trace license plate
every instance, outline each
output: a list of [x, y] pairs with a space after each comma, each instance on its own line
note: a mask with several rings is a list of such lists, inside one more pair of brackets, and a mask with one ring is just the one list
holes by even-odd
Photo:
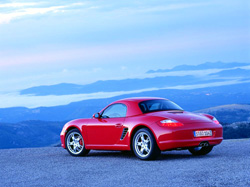
[[201, 131], [194, 131], [194, 137], [201, 137], [208, 136], [212, 136], [212, 130], [203, 130]]

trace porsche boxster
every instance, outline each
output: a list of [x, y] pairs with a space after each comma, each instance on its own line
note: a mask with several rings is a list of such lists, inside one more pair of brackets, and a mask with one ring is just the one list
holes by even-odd
[[179, 150], [188, 149], [194, 155], [206, 155], [212, 150], [214, 146], [220, 144], [223, 139], [223, 131], [222, 127], [216, 118], [207, 114], [198, 114], [185, 111], [179, 106], [173, 102], [163, 98], [144, 97], [142, 98], [129, 98], [116, 101], [110, 104], [99, 112], [94, 114], [92, 118], [88, 119], [76, 119], [65, 124], [60, 135], [62, 147], [68, 150], [69, 153], [74, 156], [82, 156], [88, 154], [90, 150], [109, 150], [132, 151], [139, 159], [146, 160], [156, 159], [162, 151], [173, 150]]

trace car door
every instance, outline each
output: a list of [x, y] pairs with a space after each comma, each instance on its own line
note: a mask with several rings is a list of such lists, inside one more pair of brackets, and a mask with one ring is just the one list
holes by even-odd
[[111, 105], [104, 110], [101, 114], [101, 117], [97, 119], [93, 119], [87, 126], [87, 134], [88, 144], [94, 146], [92, 145], [103, 146], [109, 146], [117, 144], [121, 137], [123, 129], [123, 124], [125, 120], [127, 109], [126, 105], [118, 103]]

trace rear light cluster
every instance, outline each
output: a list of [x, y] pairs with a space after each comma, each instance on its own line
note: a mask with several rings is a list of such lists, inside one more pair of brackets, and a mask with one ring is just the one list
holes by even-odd
[[170, 119], [167, 119], [163, 120], [158, 123], [160, 126], [167, 127], [178, 127], [183, 126], [183, 124], [175, 120]]
[[212, 118], [214, 119], [212, 119], [215, 124], [220, 124], [218, 120], [214, 117]]

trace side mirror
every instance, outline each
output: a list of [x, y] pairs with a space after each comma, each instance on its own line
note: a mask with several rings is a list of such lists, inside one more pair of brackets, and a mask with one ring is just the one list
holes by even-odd
[[98, 119], [101, 117], [100, 113], [95, 113], [94, 115], [93, 113], [93, 118]]

